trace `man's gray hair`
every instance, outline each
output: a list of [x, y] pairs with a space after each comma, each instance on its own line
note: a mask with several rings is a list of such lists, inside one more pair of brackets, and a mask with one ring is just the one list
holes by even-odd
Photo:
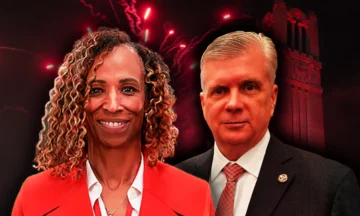
[[275, 84], [276, 73], [278, 65], [277, 58], [277, 53], [273, 41], [268, 37], [261, 33], [238, 31], [228, 33], [217, 38], [207, 47], [203, 54], [201, 58], [200, 65], [200, 71], [201, 85], [202, 89], [204, 88], [203, 77], [203, 71], [204, 63], [209, 60], [216, 60], [227, 59], [235, 57], [244, 53], [257, 46], [261, 47], [264, 53], [266, 60], [265, 66], [267, 70], [271, 84]]

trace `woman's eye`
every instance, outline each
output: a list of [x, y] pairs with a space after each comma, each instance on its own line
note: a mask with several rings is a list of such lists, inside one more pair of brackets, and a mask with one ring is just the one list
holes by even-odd
[[122, 88], [122, 91], [126, 93], [132, 93], [137, 92], [137, 89], [133, 87], [129, 86], [125, 86], [127, 87]]
[[90, 94], [97, 94], [102, 92], [102, 89], [100, 88], [93, 88], [90, 90]]

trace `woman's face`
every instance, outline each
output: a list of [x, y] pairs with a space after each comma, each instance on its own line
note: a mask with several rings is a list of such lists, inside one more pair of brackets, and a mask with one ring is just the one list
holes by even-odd
[[138, 55], [133, 49], [126, 45], [120, 45], [115, 48], [103, 58], [103, 63], [95, 73], [94, 68], [101, 60], [99, 56], [96, 58], [87, 78], [87, 82], [96, 74], [96, 79], [89, 84], [91, 88], [87, 106], [85, 108], [87, 115], [87, 120], [88, 138], [99, 144], [109, 147], [122, 147], [141, 140], [141, 131], [144, 114], [145, 96], [144, 71], [141, 60]]

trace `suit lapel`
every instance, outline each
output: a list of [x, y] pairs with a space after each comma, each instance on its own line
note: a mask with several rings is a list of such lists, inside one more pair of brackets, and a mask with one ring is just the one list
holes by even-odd
[[[159, 170], [159, 166], [150, 167], [146, 162], [144, 165], [144, 172], [143, 189], [142, 200], [140, 209], [139, 216], [155, 215], [160, 216], [177, 216], [182, 214], [176, 211], [176, 206], [169, 206], [172, 205], [177, 205], [177, 203], [169, 203], [172, 197], [168, 197], [168, 193], [164, 189], [161, 184], [167, 184], [161, 178], [164, 173]], [[177, 197], [173, 193], [172, 196]], [[160, 163], [162, 162], [157, 162]]]
[[[58, 179], [58, 184], [56, 184], [57, 190], [63, 194], [54, 204], [53, 206], [49, 207], [49, 209], [45, 211], [43, 215], [49, 216], [72, 215], [93, 215], [93, 213], [88, 192], [86, 180], [86, 173], [84, 172], [79, 180], [69, 178], [64, 180]], [[64, 191], [69, 191], [65, 194]]]
[[214, 152], [214, 147], [212, 147], [212, 148], [201, 155], [199, 157], [197, 161], [194, 166], [195, 166], [195, 171], [194, 175], [208, 182], [210, 178], [212, 164]]
[[[272, 215], [273, 212], [294, 178], [295, 173], [291, 171], [291, 168], [288, 163], [292, 158], [292, 154], [284, 147], [282, 143], [273, 136], [271, 137], [262, 165], [249, 205], [248, 210], [246, 216], [252, 216], [263, 215], [265, 216]], [[286, 174], [287, 180], [283, 178], [279, 179], [280, 174]]]

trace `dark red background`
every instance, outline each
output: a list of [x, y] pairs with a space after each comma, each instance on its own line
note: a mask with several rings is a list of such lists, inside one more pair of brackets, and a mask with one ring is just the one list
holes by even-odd
[[[0, 212], [5, 215], [9, 214], [13, 202], [23, 180], [35, 171], [32, 167], [35, 146], [41, 126], [41, 117], [44, 113], [44, 106], [46, 102], [57, 70], [46, 70], [45, 65], [53, 63], [56, 69], [61, 63], [65, 54], [71, 50], [74, 41], [82, 36], [90, 26], [94, 31], [98, 26], [118, 27], [130, 33], [129, 23], [124, 14], [124, 9], [115, 0], [111, 1], [118, 17], [118, 22], [109, 1], [101, 0], [85, 0], [93, 6], [93, 12], [79, 0], [49, 1], [44, 0], [32, 1], [17, 1], [6, 0], [0, 2], [0, 134], [0, 161], [2, 165], [0, 187]], [[339, 1], [287, 0], [286, 5], [290, 8], [297, 8], [304, 12], [314, 11], [318, 19], [320, 60], [323, 66], [321, 70], [321, 79], [323, 90], [323, 111], [325, 142], [325, 149], [317, 153], [337, 160], [351, 167], [360, 179], [360, 146], [358, 140], [358, 131], [360, 127], [360, 116], [358, 112], [360, 105], [360, 74], [358, 70], [359, 48], [357, 29], [358, 23], [358, 11], [352, 1]], [[166, 35], [169, 27], [176, 29], [174, 37], [169, 43], [174, 42], [174, 38], [181, 36], [184, 42], [188, 44], [192, 38], [203, 35], [210, 29], [222, 22], [221, 17], [227, 11], [231, 12], [233, 18], [248, 15], [260, 21], [267, 12], [271, 12], [275, 1], [269, 0], [153, 0], [140, 0], [135, 4], [138, 14], [142, 17], [147, 6], [152, 6], [152, 11], [146, 25], [150, 30], [148, 45], [157, 52]], [[180, 132], [180, 140], [189, 140], [185, 143], [178, 142], [176, 156], [167, 162], [175, 163], [205, 150], [212, 145], [211, 138], [201, 118], [201, 112], [195, 107], [193, 113], [197, 113], [198, 124], [192, 126], [204, 134], [197, 134], [192, 130]], [[182, 80], [173, 75], [175, 92], [185, 94], [184, 87], [195, 80]], [[170, 67], [172, 63], [171, 56], [164, 56]], [[96, 16], [96, 12], [104, 15], [106, 19]], [[196, 95], [188, 95], [192, 97], [196, 107]], [[177, 124], [184, 124], [179, 117]], [[174, 69], [172, 75], [180, 73]], [[178, 105], [178, 109], [185, 109]], [[180, 98], [185, 95], [176, 95]]]

